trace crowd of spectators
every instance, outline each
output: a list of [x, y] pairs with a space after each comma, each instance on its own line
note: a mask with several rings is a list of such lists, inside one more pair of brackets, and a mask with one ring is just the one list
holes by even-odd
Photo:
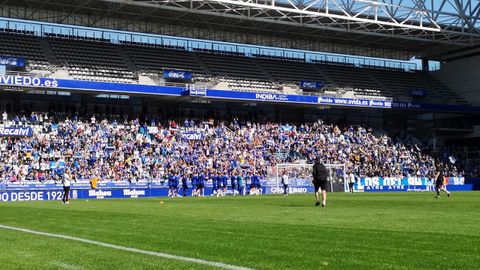
[[[34, 113], [27, 117], [10, 117], [4, 112], [2, 118], [3, 124], [14, 126], [31, 126], [34, 130], [32, 137], [0, 137], [0, 181], [42, 181], [59, 179], [61, 172], [68, 168], [75, 179], [89, 179], [94, 176], [102, 180], [117, 180], [135, 181], [143, 179], [163, 181], [169, 174], [178, 173], [187, 175], [203, 173], [221, 175], [241, 174], [247, 176], [257, 175], [264, 178], [275, 165], [281, 163], [311, 162], [319, 155], [324, 163], [345, 165], [347, 173], [353, 172], [359, 176], [409, 176], [432, 177], [435, 167], [434, 154], [421, 148], [412, 136], [375, 135], [372, 129], [359, 126], [340, 126], [325, 123], [321, 120], [307, 124], [293, 125], [268, 122], [248, 122], [234, 118], [229, 121], [188, 119], [161, 121], [154, 120], [142, 121], [138, 119], [107, 119], [96, 116], [82, 117], [52, 116]], [[464, 174], [449, 162], [447, 175], [458, 176]]]

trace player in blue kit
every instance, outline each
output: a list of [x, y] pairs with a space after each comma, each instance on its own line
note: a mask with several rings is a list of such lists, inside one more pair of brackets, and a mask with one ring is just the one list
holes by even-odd
[[203, 172], [199, 175], [197, 185], [197, 195], [200, 196], [204, 197], [204, 191], [206, 176], [205, 177], [205, 172]]
[[192, 196], [197, 196], [197, 187], [198, 177], [197, 172], [194, 172], [191, 177], [192, 191]]
[[261, 195], [262, 191], [261, 184], [261, 179], [260, 175], [256, 175], [258, 174], [254, 175], [254, 179], [256, 192], [256, 195]]
[[217, 176], [213, 170], [211, 174], [210, 173], [210, 178], [212, 182], [212, 192], [211, 196], [216, 196], [214, 195], [218, 196], [218, 185]]
[[252, 174], [251, 177], [251, 189], [250, 194], [253, 195], [258, 195], [257, 190], [257, 183], [258, 177], [254, 174]]
[[216, 192], [217, 197], [222, 196], [223, 194], [223, 186], [222, 177], [220, 171], [217, 171], [216, 176], [217, 191]]
[[237, 171], [236, 182], [238, 190], [238, 193], [241, 195], [245, 195], [244, 190], [244, 182], [241, 172], [239, 171], [238, 173]]
[[174, 176], [173, 181], [173, 185], [174, 195], [172, 196], [178, 197], [178, 191], [179, 187], [180, 177], [178, 173], [177, 172]]
[[245, 183], [246, 195], [251, 195], [252, 187], [252, 178], [248, 172], [245, 172], [245, 176], [244, 177]]
[[225, 171], [222, 177], [221, 178], [223, 188], [222, 192], [222, 196], [224, 196], [227, 192], [228, 185], [228, 181], [229, 177], [226, 171]]
[[188, 188], [188, 184], [187, 180], [188, 180], [187, 174], [184, 174], [182, 177], [182, 187], [183, 193], [182, 191], [183, 197], [187, 197]]
[[234, 169], [231, 173], [230, 179], [231, 183], [232, 193], [235, 197], [236, 195], [236, 191], [237, 193], [236, 186], [236, 181], [237, 175], [236, 177], [236, 172]]
[[169, 197], [173, 197], [174, 195], [174, 178], [173, 171], [172, 171], [168, 174], [167, 178], [168, 176], [168, 182], [167, 182], [169, 190], [168, 191], [168, 195]]

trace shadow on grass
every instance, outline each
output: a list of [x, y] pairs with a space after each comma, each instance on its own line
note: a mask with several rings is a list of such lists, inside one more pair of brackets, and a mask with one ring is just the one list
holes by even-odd
[[307, 208], [314, 207], [314, 204], [292, 204], [288, 205], [279, 205], [282, 207], [290, 207], [303, 208]]

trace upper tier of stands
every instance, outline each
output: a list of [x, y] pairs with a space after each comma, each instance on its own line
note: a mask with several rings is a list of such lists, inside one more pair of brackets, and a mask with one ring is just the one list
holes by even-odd
[[135, 83], [135, 77], [134, 73], [127, 65], [124, 58], [120, 55], [118, 46], [108, 42], [99, 42], [83, 40], [77, 40], [68, 38], [50, 37], [47, 40], [57, 60], [57, 64], [67, 67], [68, 71], [75, 79], [86, 80], [91, 80], [110, 81], [128, 83]]
[[13, 56], [28, 59], [30, 66], [34, 68], [46, 69], [49, 64], [47, 60], [43, 49], [40, 43], [40, 38], [31, 34], [34, 34], [28, 31], [22, 31], [21, 35], [20, 33], [13, 32], [9, 29], [0, 28], [0, 55], [9, 56]]
[[148, 73], [159, 73], [163, 68], [179, 69], [192, 71], [196, 75], [207, 75], [205, 70], [201, 65], [193, 53], [187, 51], [182, 47], [172, 47], [158, 46], [147, 44], [128, 42], [130, 43], [122, 42], [120, 47], [125, 51], [135, 66], [137, 71]]
[[142, 74], [160, 74], [163, 69], [180, 69], [192, 71], [196, 80], [223, 82], [218, 86], [240, 91], [275, 92], [282, 91], [286, 85], [297, 85], [301, 81], [320, 81], [330, 89], [335, 88], [347, 89], [359, 96], [368, 96], [389, 97], [409, 102], [412, 98], [410, 91], [416, 89], [428, 90], [428, 97], [423, 102], [464, 104], [465, 102], [430, 74], [425, 72], [417, 72], [375, 67], [363, 67], [345, 64], [326, 62], [307, 62], [303, 59], [254, 55], [248, 57], [240, 53], [224, 52], [201, 49], [190, 51], [182, 47], [129, 42], [113, 43], [106, 39], [84, 38], [66, 35], [48, 34], [43, 39], [27, 31], [13, 31], [9, 29], [0, 29], [0, 55], [22, 57], [26, 58], [31, 70], [45, 70], [64, 67], [72, 78], [86, 80], [138, 83], [138, 76]]

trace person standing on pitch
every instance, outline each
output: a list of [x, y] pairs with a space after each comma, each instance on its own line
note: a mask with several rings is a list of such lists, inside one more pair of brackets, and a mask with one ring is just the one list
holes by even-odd
[[283, 178], [281, 178], [284, 190], [284, 196], [287, 196], [289, 192], [288, 193], [289, 178], [288, 173], [285, 171], [287, 170], [283, 170], [282, 177]]
[[69, 204], [69, 196], [71, 181], [70, 170], [68, 169], [67, 168], [63, 175], [63, 181], [62, 179], [64, 194], [63, 192], [62, 202], [65, 204]]
[[443, 164], [439, 162], [438, 161], [436, 168], [436, 172], [437, 170], [435, 177], [436, 180], [435, 183], [436, 197], [434, 198], [439, 198], [440, 194], [440, 191], [444, 191], [447, 195], [449, 198], [451, 195], [451, 193], [446, 189], [444, 181], [445, 181], [445, 178], [443, 170]]
[[188, 189], [188, 175], [190, 174], [184, 174], [182, 177], [182, 183], [183, 197], [187, 197]]
[[315, 197], [316, 201], [315, 206], [321, 205], [320, 204], [319, 200], [320, 194], [320, 190], [322, 194], [322, 207], [326, 206], [327, 195], [326, 193], [328, 177], [328, 171], [326, 167], [320, 162], [320, 157], [316, 157], [315, 163], [313, 167], [313, 181], [315, 193]]
[[356, 181], [356, 179], [353, 169], [350, 173], [349, 178], [349, 192], [353, 194], [354, 192], [354, 185]]
[[243, 172], [239, 171], [237, 173], [237, 179], [236, 179], [238, 191], [239, 195], [243, 195], [244, 197], [245, 193], [244, 186], [244, 182], [243, 178], [242, 173]]

